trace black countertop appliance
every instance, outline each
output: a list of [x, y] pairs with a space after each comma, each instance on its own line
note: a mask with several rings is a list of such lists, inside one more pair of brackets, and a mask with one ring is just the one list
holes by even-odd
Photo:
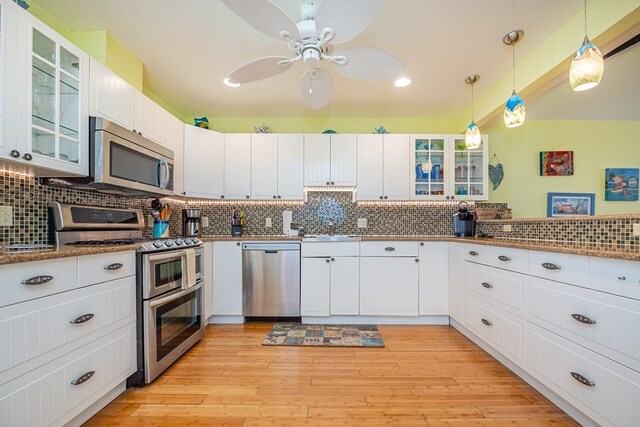
[[476, 213], [470, 210], [467, 202], [462, 201], [458, 205], [458, 212], [453, 215], [453, 219], [454, 235], [457, 237], [475, 237]]

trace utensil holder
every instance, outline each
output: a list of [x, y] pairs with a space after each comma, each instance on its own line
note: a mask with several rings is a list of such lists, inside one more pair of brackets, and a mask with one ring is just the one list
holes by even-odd
[[243, 234], [243, 230], [242, 226], [238, 225], [232, 225], [231, 228], [231, 235], [234, 236], [242, 236]]
[[167, 221], [161, 221], [155, 220], [153, 226], [153, 238], [168, 238], [169, 236], [169, 222]]

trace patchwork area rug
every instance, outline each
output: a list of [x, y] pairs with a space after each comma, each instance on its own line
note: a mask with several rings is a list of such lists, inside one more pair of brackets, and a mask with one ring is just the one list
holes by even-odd
[[326, 346], [367, 347], [384, 347], [384, 343], [380, 333], [376, 325], [332, 325], [289, 323], [276, 323], [261, 345], [292, 346]]

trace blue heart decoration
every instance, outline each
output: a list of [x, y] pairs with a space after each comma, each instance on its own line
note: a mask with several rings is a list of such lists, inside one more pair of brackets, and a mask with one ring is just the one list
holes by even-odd
[[500, 162], [495, 165], [489, 165], [489, 175], [490, 179], [493, 184], [493, 190], [496, 190], [500, 185], [504, 177], [504, 173], [503, 166]]

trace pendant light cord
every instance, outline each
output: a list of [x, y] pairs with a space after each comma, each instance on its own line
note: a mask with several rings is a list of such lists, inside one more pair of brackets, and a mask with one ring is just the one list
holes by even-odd
[[512, 83], [513, 91], [515, 91], [515, 40], [512, 44]]
[[474, 93], [473, 86], [474, 88], [474, 83], [472, 83], [471, 86], [471, 96], [472, 106], [471, 105], [472, 124], [474, 121]]

